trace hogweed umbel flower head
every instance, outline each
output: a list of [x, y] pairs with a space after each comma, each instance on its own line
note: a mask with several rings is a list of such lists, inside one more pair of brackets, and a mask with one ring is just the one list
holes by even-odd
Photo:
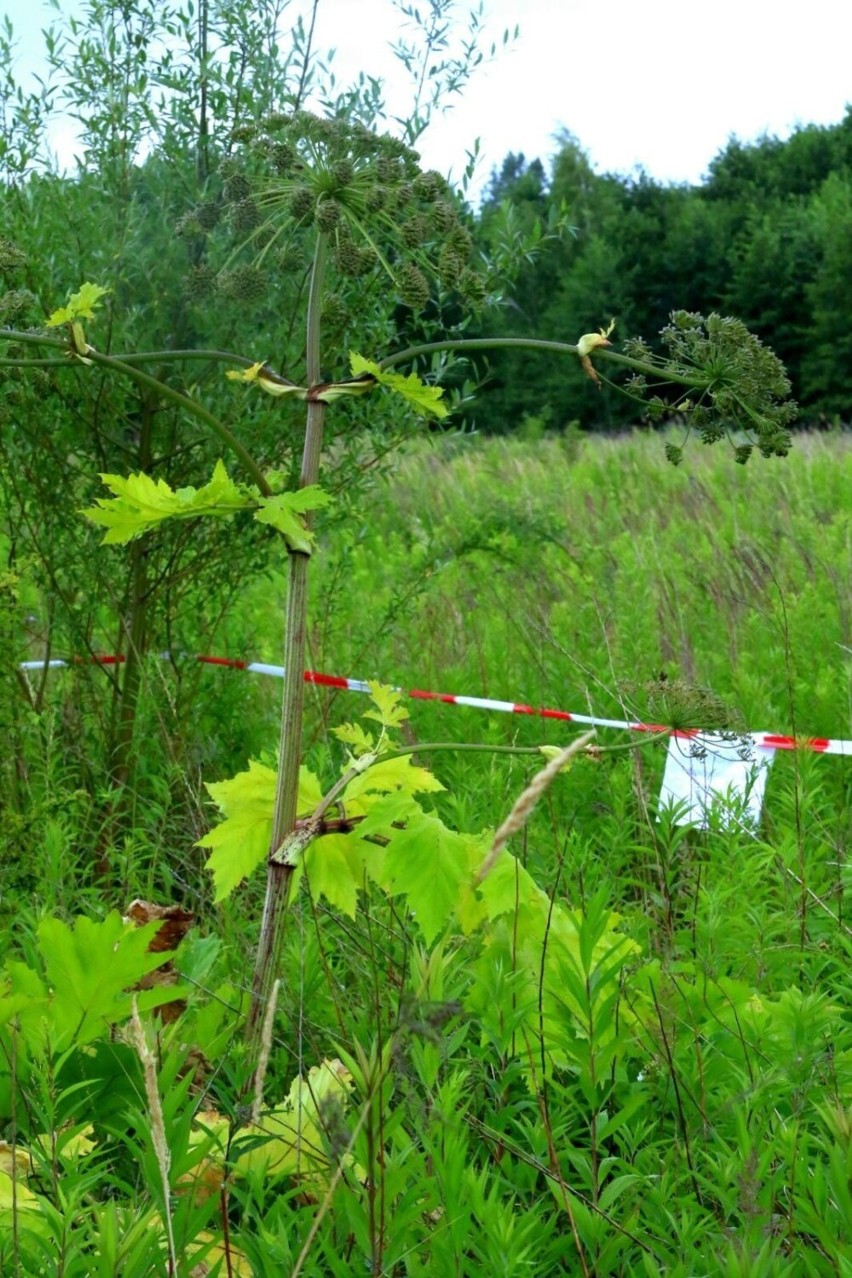
[[[786, 455], [792, 443], [789, 428], [799, 409], [790, 396], [791, 387], [781, 360], [736, 318], [675, 311], [660, 336], [666, 353], [657, 356], [642, 340], [634, 339], [624, 343], [624, 355], [642, 365], [643, 372], [688, 389], [689, 398], [679, 397], [672, 406], [656, 393], [647, 402], [651, 417], [660, 420], [673, 411], [685, 420], [688, 432], [694, 429], [705, 444], [727, 438], [734, 449], [736, 461], [744, 465], [755, 447], [766, 457]], [[645, 378], [632, 378], [631, 389], [640, 394], [649, 390]]]
[[[487, 292], [461, 206], [445, 179], [437, 171], [421, 171], [418, 153], [398, 138], [373, 132], [360, 123], [298, 109], [290, 114], [278, 113], [259, 126], [239, 130], [240, 153], [225, 158], [220, 169], [224, 208], [231, 231], [243, 237], [224, 266], [222, 290], [229, 298], [253, 300], [257, 292], [240, 269], [248, 255], [252, 266], [269, 275], [275, 270], [282, 240], [302, 240], [314, 231], [328, 236], [331, 264], [343, 277], [356, 278], [383, 273], [391, 278], [400, 303], [420, 311], [433, 299], [452, 292], [474, 305], [482, 304]], [[182, 233], [193, 242], [215, 226], [214, 208], [185, 215]]]

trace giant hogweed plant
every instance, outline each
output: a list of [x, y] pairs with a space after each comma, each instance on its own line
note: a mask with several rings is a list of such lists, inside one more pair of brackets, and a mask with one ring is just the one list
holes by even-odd
[[[462, 935], [481, 934], [491, 955], [507, 952], [520, 983], [513, 987], [511, 1044], [533, 1081], [567, 1065], [584, 1080], [590, 1106], [604, 1107], [607, 1075], [624, 1044], [610, 1007], [635, 946], [617, 930], [618, 918], [598, 910], [592, 922], [548, 896], [505, 845], [522, 827], [533, 804], [575, 754], [590, 747], [587, 736], [558, 751], [442, 743], [401, 744], [399, 730], [408, 715], [395, 692], [376, 683], [364, 722], [338, 727], [342, 769], [335, 779], [322, 779], [302, 765], [302, 735], [308, 575], [316, 543], [315, 519], [331, 500], [319, 483], [326, 416], [353, 398], [400, 395], [417, 417], [442, 420], [451, 410], [435, 377], [450, 359], [500, 344], [544, 350], [555, 359], [579, 359], [592, 380], [602, 380], [601, 364], [629, 375], [625, 393], [650, 396], [652, 413], [672, 407], [706, 443], [727, 438], [743, 463], [755, 446], [766, 456], [786, 454], [794, 409], [782, 365], [738, 320], [675, 313], [657, 352], [635, 340], [618, 353], [612, 346], [613, 323], [577, 340], [469, 339], [440, 333], [443, 308], [478, 304], [500, 284], [475, 256], [458, 204], [439, 175], [421, 171], [414, 150], [360, 126], [298, 112], [247, 138], [247, 162], [226, 165], [224, 196], [239, 240], [217, 283], [235, 295], [267, 287], [296, 252], [308, 252], [304, 371], [274, 369], [264, 353], [196, 350], [105, 354], [88, 338], [109, 283], [86, 283], [37, 330], [3, 330], [1, 336], [19, 349], [4, 365], [102, 370], [135, 383], [162, 403], [169, 401], [212, 432], [224, 452], [206, 483], [174, 489], [154, 474], [101, 475], [108, 492], [82, 513], [105, 530], [104, 544], [121, 546], [151, 534], [166, 521], [251, 515], [277, 538], [288, 563], [281, 728], [275, 759], [250, 762], [245, 773], [207, 787], [222, 819], [203, 839], [217, 900], [224, 899], [246, 878], [265, 867], [266, 887], [247, 1022], [248, 1042], [259, 1051], [264, 1017], [279, 971], [287, 910], [303, 879], [343, 915], [355, 916], [366, 882], [404, 900], [428, 946], [451, 927]], [[145, 370], [195, 360], [221, 362], [237, 393], [262, 393], [306, 408], [299, 486], [288, 491], [283, 473], [263, 468], [234, 431], [200, 402]], [[542, 768], [496, 835], [457, 832], [428, 803], [442, 783], [419, 759], [451, 749], [498, 749], [541, 756]], [[411, 316], [421, 314], [429, 340], [390, 353], [350, 351], [346, 376], [325, 377], [321, 358], [322, 318], [338, 277], [357, 278], [366, 290], [386, 287]], [[190, 234], [203, 230], [215, 210], [200, 208], [186, 215]], [[216, 282], [202, 260], [192, 268], [199, 293]], [[478, 1009], [486, 1027], [494, 1009], [483, 994]], [[509, 1050], [504, 1027], [493, 1027], [502, 1052]]]
[[[204, 351], [104, 354], [89, 342], [87, 327], [109, 285], [85, 284], [48, 318], [44, 331], [3, 331], [6, 341], [60, 350], [63, 356], [24, 360], [23, 364], [104, 368], [173, 403], [210, 429], [245, 474], [238, 481], [219, 460], [207, 484], [174, 490], [151, 474], [101, 476], [110, 493], [83, 513], [105, 529], [105, 544], [128, 544], [170, 519], [226, 518], [245, 511], [279, 535], [290, 564], [283, 650], [285, 674], [277, 769], [253, 771], [211, 790], [226, 819], [208, 838], [217, 896], [222, 897], [266, 860], [268, 881], [255, 976], [252, 1022], [256, 1023], [277, 971], [282, 923], [295, 876], [306, 865], [316, 888], [340, 908], [354, 910], [358, 885], [377, 859], [366, 851], [368, 837], [387, 843], [379, 876], [387, 888], [421, 899], [421, 925], [430, 940], [440, 930], [442, 914], [482, 910], [482, 886], [464, 899], [458, 893], [469, 881], [477, 853], [424, 814], [416, 798], [439, 784], [424, 769], [415, 767], [391, 737], [403, 711], [390, 700], [374, 712], [382, 727], [377, 737], [352, 726], [338, 731], [350, 754], [342, 776], [324, 796], [318, 780], [300, 771], [308, 571], [315, 544], [314, 515], [330, 501], [318, 484], [326, 414], [344, 400], [388, 391], [401, 395], [420, 417], [443, 419], [449, 411], [441, 388], [418, 375], [426, 360], [507, 343], [580, 359], [590, 378], [600, 381], [597, 360], [629, 373], [626, 393], [649, 395], [652, 413], [675, 409], [706, 443], [727, 437], [741, 463], [755, 446], [766, 456], [787, 453], [794, 409], [781, 363], [738, 320], [677, 312], [664, 332], [662, 354], [635, 339], [619, 354], [612, 347], [613, 323], [572, 343], [554, 340], [442, 337], [373, 359], [351, 351], [347, 378], [327, 380], [321, 366], [321, 329], [325, 297], [336, 276], [359, 277], [366, 289], [380, 278], [413, 313], [436, 309], [449, 300], [477, 305], [498, 282], [488, 278], [487, 264], [474, 259], [472, 240], [451, 192], [438, 174], [420, 170], [417, 154], [405, 143], [341, 121], [298, 111], [246, 136], [246, 161], [226, 163], [224, 196], [240, 240], [221, 275], [231, 291], [264, 287], [294, 247], [310, 248], [303, 379], [290, 380], [255, 352], [243, 355]], [[234, 365], [225, 375], [248, 389], [307, 405], [301, 469], [297, 490], [284, 491], [282, 474], [262, 469], [236, 434], [194, 398], [144, 371], [154, 357], [158, 363], [213, 359]], [[325, 834], [326, 812], [340, 802], [359, 827], [344, 834]], [[204, 209], [186, 215], [201, 226]], [[263, 807], [274, 792], [271, 815]], [[429, 876], [429, 892], [416, 874]]]

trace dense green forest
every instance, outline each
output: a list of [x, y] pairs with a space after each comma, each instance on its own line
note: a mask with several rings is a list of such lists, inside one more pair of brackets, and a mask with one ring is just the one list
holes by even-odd
[[[646, 176], [598, 175], [578, 140], [565, 134], [548, 175], [540, 161], [510, 154], [492, 178], [476, 222], [480, 244], [492, 245], [507, 202], [520, 226], [556, 218], [564, 208], [573, 231], [545, 244], [536, 259], [522, 270], [496, 323], [489, 314], [487, 331], [571, 333], [594, 327], [605, 316], [616, 316], [621, 337], [658, 332], [673, 309], [736, 314], [776, 352], [786, 365], [805, 425], [848, 422], [852, 397], [852, 349], [848, 335], [852, 270], [852, 109], [835, 127], [801, 126], [786, 140], [768, 137], [749, 144], [734, 140], [712, 161], [707, 178], [698, 186], [663, 185]], [[601, 396], [579, 376], [568, 381], [541, 357], [518, 353], [491, 358], [492, 378], [475, 419], [482, 430], [512, 431], [526, 415], [558, 430], [574, 419], [587, 428], [610, 428], [636, 421], [642, 409], [612, 392]], [[532, 377], [539, 402], [531, 410], [527, 388]]]
[[[600, 174], [567, 133], [551, 168], [510, 155], [477, 209], [418, 158], [418, 138], [490, 53], [473, 7], [466, 26], [453, 0], [399, 1], [412, 35], [396, 49], [413, 85], [409, 116], [389, 121], [379, 81], [340, 86], [286, 0], [87, 0], [60, 13], [46, 40], [48, 75], [32, 89], [15, 82], [12, 28], [0, 28], [0, 1193], [0, 1273], [15, 1278], [482, 1278], [576, 1274], [586, 1278], [848, 1278], [852, 1248], [852, 1078], [850, 878], [849, 420], [852, 121], [725, 149], [696, 189]], [[661, 797], [668, 750], [700, 781], [720, 753], [748, 778], [696, 808]], [[59, 111], [81, 128], [76, 171], [59, 173], [49, 159], [49, 119]], [[758, 758], [772, 768], [760, 813], [747, 800]], [[273, 662], [280, 678], [197, 662], [211, 652], [231, 664]]]

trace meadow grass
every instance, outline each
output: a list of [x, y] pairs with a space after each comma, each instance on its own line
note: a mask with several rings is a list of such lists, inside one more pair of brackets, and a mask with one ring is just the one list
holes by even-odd
[[[163, 1117], [173, 1169], [204, 1167], [192, 1116], [215, 1104], [236, 1151], [219, 1199], [173, 1195], [169, 1219], [180, 1268], [197, 1273], [199, 1238], [231, 1238], [242, 1274], [536, 1275], [845, 1275], [852, 1252], [852, 1054], [848, 851], [852, 812], [849, 760], [796, 750], [774, 761], [760, 829], [690, 829], [656, 808], [665, 750], [659, 741], [577, 760], [549, 786], [510, 848], [577, 931], [560, 960], [565, 922], [503, 919], [464, 939], [455, 923], [427, 947], [409, 902], [368, 889], [353, 920], [302, 887], [290, 915], [281, 993], [264, 1092], [272, 1104], [309, 1065], [343, 1054], [354, 1081], [353, 1111], [325, 1110], [322, 1144], [340, 1176], [331, 1184], [235, 1174], [255, 1072], [237, 1034], [262, 898], [254, 881], [214, 910], [197, 848], [205, 807], [199, 779], [219, 780], [275, 741], [280, 684], [234, 671], [197, 671], [198, 718], [181, 729], [196, 742], [198, 766], [160, 777], [161, 818], [141, 811], [139, 835], [123, 848], [122, 889], [183, 900], [200, 916], [179, 964], [198, 991], [183, 1022], [159, 1041]], [[681, 470], [666, 463], [658, 435], [523, 441], [446, 435], [412, 443], [347, 521], [329, 519], [314, 561], [309, 663], [326, 672], [611, 716], [850, 738], [849, 594], [851, 442], [845, 435], [801, 436], [789, 460], [738, 467], [723, 451], [693, 449]], [[131, 1273], [166, 1273], [161, 1167], [145, 1139], [150, 1107], [133, 1053], [120, 1043], [99, 1046], [97, 1096], [74, 1054], [31, 1082], [28, 1119], [37, 1132], [95, 1115], [97, 1150], [66, 1176], [51, 1209], [64, 1260], [43, 1260], [44, 1245], [0, 1242], [8, 1272], [82, 1275], [100, 1252]], [[495, 830], [542, 760], [449, 751], [423, 756], [446, 787], [435, 807], [459, 831]], [[572, 725], [410, 700], [406, 740], [567, 745]], [[218, 648], [230, 655], [278, 661], [284, 578], [275, 565], [228, 612]], [[69, 837], [76, 815], [70, 796], [34, 855], [47, 883], [38, 910], [103, 912], [93, 887], [80, 894]], [[368, 708], [359, 695], [309, 688], [309, 765], [332, 780], [343, 758], [331, 728]], [[195, 1087], [186, 1052], [194, 1043], [209, 1071]], [[640, 744], [624, 732], [599, 731], [601, 747]], [[136, 1240], [121, 1213], [132, 1210], [151, 1226]], [[38, 963], [24, 907], [22, 955]], [[547, 1017], [548, 1056], [535, 1045]], [[152, 667], [149, 699], [165, 678]]]
[[[572, 1186], [557, 1235], [543, 1231], [572, 1273], [845, 1273], [850, 1243], [842, 1183], [851, 1157], [852, 1043], [849, 1033], [849, 847], [852, 789], [848, 759], [790, 751], [774, 760], [760, 830], [686, 830], [656, 810], [665, 746], [653, 745], [578, 763], [538, 807], [514, 850], [555, 897], [594, 916], [602, 901], [617, 910], [642, 959], [631, 978], [622, 972], [620, 1028], [632, 1046], [601, 1055], [609, 1086], [588, 1084], [588, 1060], [551, 1080], [548, 1106], [538, 1089], [538, 1120], [530, 1119], [521, 1093], [486, 1087], [499, 1034], [483, 1017], [478, 1046], [468, 1038], [458, 1064], [477, 1082], [470, 1122], [498, 1126], [512, 1154], [516, 1205], [541, 1206], [543, 1165], [571, 1167]], [[789, 460], [738, 467], [724, 450], [692, 449], [682, 470], [668, 465], [659, 437], [638, 434], [612, 439], [526, 441], [450, 436], [415, 442], [366, 501], [361, 520], [327, 532], [314, 579], [310, 660], [314, 669], [433, 690], [487, 696], [614, 717], [850, 739], [850, 510], [852, 443], [847, 435], [801, 436]], [[437, 807], [461, 829], [495, 828], [537, 767], [521, 758], [447, 753], [429, 760], [448, 788]], [[564, 745], [567, 725], [434, 703], [409, 702], [411, 740]], [[312, 762], [327, 765], [330, 725], [359, 714], [357, 695], [312, 690]], [[262, 606], [256, 588], [245, 602], [263, 658], [274, 659], [280, 615]], [[630, 1007], [640, 985], [656, 1010], [656, 1026]], [[533, 1145], [538, 1170], [524, 1193], [523, 1155]], [[629, 1239], [600, 1204], [618, 1204]], [[625, 744], [627, 735], [601, 730], [600, 744]], [[585, 1259], [560, 1250], [570, 1233]], [[637, 1115], [607, 1124], [622, 1104]], [[596, 1149], [595, 1124], [603, 1121], [605, 1149]], [[546, 1248], [536, 1272], [549, 1272]], [[584, 1040], [597, 1042], [591, 1019]]]
[[[724, 721], [749, 731], [848, 738], [852, 729], [852, 653], [850, 647], [852, 536], [848, 495], [852, 487], [852, 440], [846, 435], [801, 435], [789, 459], [736, 466], [727, 450], [693, 447], [680, 470], [665, 461], [659, 436], [636, 433], [627, 437], [527, 441], [450, 436], [415, 442], [365, 502], [361, 518], [327, 534], [315, 564], [309, 658], [314, 669], [415, 688], [476, 695], [605, 716], [711, 728]], [[412, 731], [417, 739], [559, 744], [566, 726], [540, 719], [494, 714], [431, 702], [409, 702]], [[824, 837], [841, 842], [848, 834], [850, 780], [846, 760], [778, 752], [769, 785], [767, 823], [780, 819], [784, 791], [802, 774], [838, 807]], [[248, 591], [233, 638], [257, 659], [276, 660], [281, 613], [269, 603], [284, 596], [275, 578]], [[475, 788], [454, 786], [474, 818], [494, 824], [507, 790], [497, 781], [497, 809], [490, 808], [488, 774], [507, 765], [445, 758], [441, 768], [478, 768], [483, 778]], [[358, 695], [311, 689], [316, 741], [329, 724], [359, 714]], [[655, 795], [665, 750], [660, 744], [616, 765], [647, 798]], [[606, 805], [608, 781], [604, 779], [596, 804]], [[257, 694], [274, 705], [274, 687]], [[617, 740], [603, 729], [602, 744]]]

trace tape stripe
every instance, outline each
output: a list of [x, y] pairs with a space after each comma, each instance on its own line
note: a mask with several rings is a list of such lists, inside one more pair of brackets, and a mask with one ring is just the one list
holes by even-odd
[[[702, 734], [700, 729], [672, 729], [664, 725], [612, 719], [549, 708], [538, 708], [528, 704], [419, 689], [396, 690], [413, 699], [426, 700], [497, 712], [518, 714], [619, 730], [654, 733], [668, 732], [674, 738], [691, 739]], [[794, 737], [790, 735], [765, 733], [745, 733], [755, 746], [773, 750], [806, 749], [816, 753], [852, 756], [852, 741], [817, 737]], [[285, 675], [284, 666], [209, 655], [197, 655], [193, 658], [201, 663], [281, 678]], [[97, 654], [89, 659], [29, 661], [19, 663], [19, 669], [27, 671], [59, 668], [87, 662], [106, 665], [123, 663], [126, 658], [122, 655]], [[307, 683], [343, 690], [370, 693], [370, 682], [305, 670], [304, 678]], [[161, 659], [171, 659], [171, 653], [162, 653]]]

